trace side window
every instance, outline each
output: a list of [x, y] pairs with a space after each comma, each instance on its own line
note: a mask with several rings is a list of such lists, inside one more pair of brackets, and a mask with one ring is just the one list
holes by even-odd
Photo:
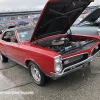
[[7, 42], [11, 42], [18, 43], [16, 36], [14, 31], [9, 31], [5, 32], [3, 38], [1, 39]]

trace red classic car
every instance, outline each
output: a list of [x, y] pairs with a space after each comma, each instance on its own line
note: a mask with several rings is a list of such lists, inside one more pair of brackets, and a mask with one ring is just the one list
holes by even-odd
[[52, 78], [53, 79], [57, 79], [65, 75], [80, 69], [84, 67], [87, 67], [90, 62], [91, 61], [96, 57], [100, 50], [100, 41], [99, 37], [95, 36], [86, 35], [66, 34], [65, 34], [70, 27], [85, 8], [89, 5], [92, 0], [49, 0], [45, 6], [43, 10], [37, 23], [36, 27], [30, 26], [26, 26], [8, 29], [3, 34], [0, 41], [0, 46], [1, 58], [2, 62], [7, 62], [9, 57], [10, 58], [22, 65], [28, 68], [33, 78], [33, 81], [37, 84], [42, 86], [45, 82], [48, 77]]

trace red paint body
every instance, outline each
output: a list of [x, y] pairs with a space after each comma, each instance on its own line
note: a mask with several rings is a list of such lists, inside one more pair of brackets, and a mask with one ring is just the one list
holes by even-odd
[[[50, 72], [54, 72], [54, 57], [59, 55], [60, 54], [56, 52], [42, 47], [34, 45], [28, 41], [29, 42], [23, 42], [22, 44], [20, 43], [18, 44], [10, 42], [9, 43], [2, 40], [0, 40], [0, 52], [6, 56], [15, 60], [21, 63], [22, 64], [27, 66], [27, 64], [25, 64], [26, 59], [27, 60], [31, 60], [35, 62], [41, 69], [45, 74], [50, 75]], [[87, 49], [73, 53], [63, 56], [61, 57], [64, 58], [78, 54], [86, 52], [89, 52], [89, 55], [91, 55], [91, 51], [100, 41], [100, 37], [96, 36], [92, 35], [94, 36], [82, 35], [73, 35], [74, 39], [75, 37], [76, 39], [81, 37], [81, 38], [83, 37], [84, 39], [85, 36], [93, 39], [95, 39], [99, 42], [96, 43], [91, 47]], [[53, 37], [55, 36], [51, 36], [49, 37]], [[64, 36], [66, 35], [64, 34], [63, 34]], [[59, 36], [58, 34], [57, 36]], [[44, 39], [46, 39], [45, 37]], [[7, 46], [4, 46], [5, 45]]]
[[[25, 62], [28, 60], [34, 61], [41, 69], [43, 72], [44, 73], [50, 76], [51, 76], [50, 72], [55, 72], [54, 67], [54, 57], [60, 55], [60, 54], [52, 50], [45, 48], [35, 45], [33, 45], [31, 41], [29, 41], [21, 43], [19, 40], [17, 33], [17, 31], [15, 31], [17, 37], [18, 43], [6, 42], [2, 40], [0, 40], [0, 52], [4, 55], [15, 60], [23, 65], [27, 66], [28, 68], [28, 64]], [[98, 41], [91, 47], [87, 49], [83, 50], [77, 52], [62, 56], [62, 58], [64, 58], [78, 54], [86, 52], [89, 52], [89, 55], [91, 55], [91, 51], [100, 41], [100, 37], [98, 36], [90, 35], [92, 36], [86, 35], [72, 35], [72, 38], [77, 39], [83, 38], [94, 39]], [[59, 1], [61, 0], [49, 0], [44, 8], [42, 13], [39, 19], [35, 29], [34, 31], [31, 39], [32, 39], [39, 23], [44, 12], [46, 8], [48, 3], [50, 2], [54, 2]], [[61, 34], [57, 34], [59, 35], [54, 35], [47, 37], [37, 40], [38, 41], [53, 37], [58, 36]], [[66, 34], [62, 34], [60, 35], [66, 36]], [[94, 0], [90, 0], [88, 1], [92, 1]]]

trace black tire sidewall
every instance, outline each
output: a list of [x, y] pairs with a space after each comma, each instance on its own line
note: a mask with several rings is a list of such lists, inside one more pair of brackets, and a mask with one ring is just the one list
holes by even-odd
[[1, 53], [2, 58], [1, 61], [3, 62], [7, 62], [8, 60], [8, 58]]

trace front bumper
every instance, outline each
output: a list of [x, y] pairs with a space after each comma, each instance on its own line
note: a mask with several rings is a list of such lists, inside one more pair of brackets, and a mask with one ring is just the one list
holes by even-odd
[[92, 59], [93, 61], [95, 57], [99, 54], [100, 50], [97, 52], [97, 53], [92, 56], [89, 57], [85, 60], [78, 63], [65, 68], [66, 69], [63, 69], [61, 73], [56, 73], [50, 72], [51, 74], [51, 78], [55, 80], [70, 73], [78, 70], [89, 65], [87, 64], [92, 61]]

